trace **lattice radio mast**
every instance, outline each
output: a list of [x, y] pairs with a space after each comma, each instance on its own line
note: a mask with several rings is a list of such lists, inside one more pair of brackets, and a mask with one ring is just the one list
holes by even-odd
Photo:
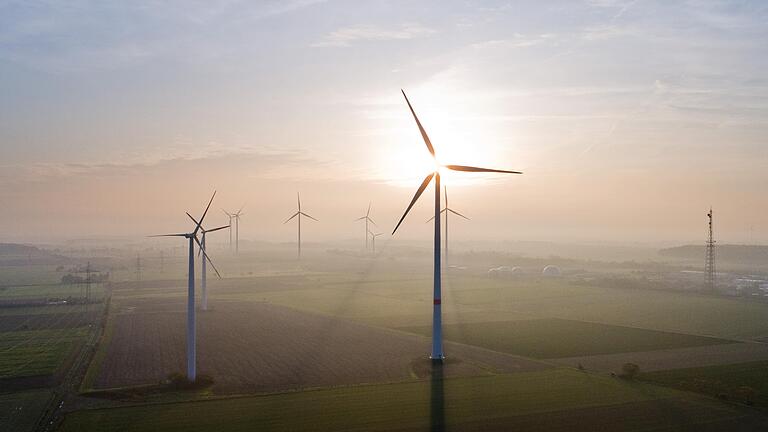
[[709, 220], [708, 223], [708, 239], [706, 243], [705, 274], [706, 280], [705, 282], [707, 291], [715, 291], [716, 287], [715, 249], [715, 242], [713, 232], [713, 213], [711, 208], [707, 215]]

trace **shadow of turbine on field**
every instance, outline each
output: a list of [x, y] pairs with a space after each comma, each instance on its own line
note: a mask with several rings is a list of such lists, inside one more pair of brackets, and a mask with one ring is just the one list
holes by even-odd
[[433, 432], [442, 432], [446, 430], [445, 419], [444, 390], [443, 362], [433, 362], [431, 371], [430, 394], [430, 430]]

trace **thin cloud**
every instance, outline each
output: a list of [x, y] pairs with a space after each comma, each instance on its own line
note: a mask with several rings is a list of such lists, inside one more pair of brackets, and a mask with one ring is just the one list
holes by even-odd
[[435, 30], [418, 24], [404, 24], [400, 28], [394, 29], [387, 29], [372, 25], [357, 25], [339, 29], [328, 34], [319, 41], [312, 44], [313, 47], [344, 47], [351, 46], [354, 42], [367, 41], [408, 40], [428, 36], [437, 32]]

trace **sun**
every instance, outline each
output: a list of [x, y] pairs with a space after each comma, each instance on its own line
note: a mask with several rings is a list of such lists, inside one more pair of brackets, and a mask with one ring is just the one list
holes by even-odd
[[436, 154], [435, 159], [431, 156], [421, 136], [417, 126], [404, 100], [400, 97], [400, 103], [392, 105], [388, 121], [387, 134], [382, 137], [383, 144], [376, 147], [387, 149], [378, 153], [379, 175], [389, 183], [404, 186], [412, 187], [430, 173], [438, 171], [444, 184], [453, 185], [467, 185], [484, 181], [489, 175], [452, 171], [441, 165], [450, 164], [480, 166], [492, 168], [499, 165], [500, 157], [500, 147], [494, 144], [497, 128], [490, 128], [488, 122], [470, 115], [457, 104], [439, 103], [446, 97], [434, 95], [423, 95], [419, 92], [416, 97], [409, 96], [416, 112], [432, 143]]

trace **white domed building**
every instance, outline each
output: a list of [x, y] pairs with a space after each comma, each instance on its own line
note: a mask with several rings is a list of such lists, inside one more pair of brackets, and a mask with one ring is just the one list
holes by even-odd
[[552, 265], [546, 265], [542, 271], [542, 275], [546, 277], [556, 277], [561, 276], [561, 271], [559, 267]]

